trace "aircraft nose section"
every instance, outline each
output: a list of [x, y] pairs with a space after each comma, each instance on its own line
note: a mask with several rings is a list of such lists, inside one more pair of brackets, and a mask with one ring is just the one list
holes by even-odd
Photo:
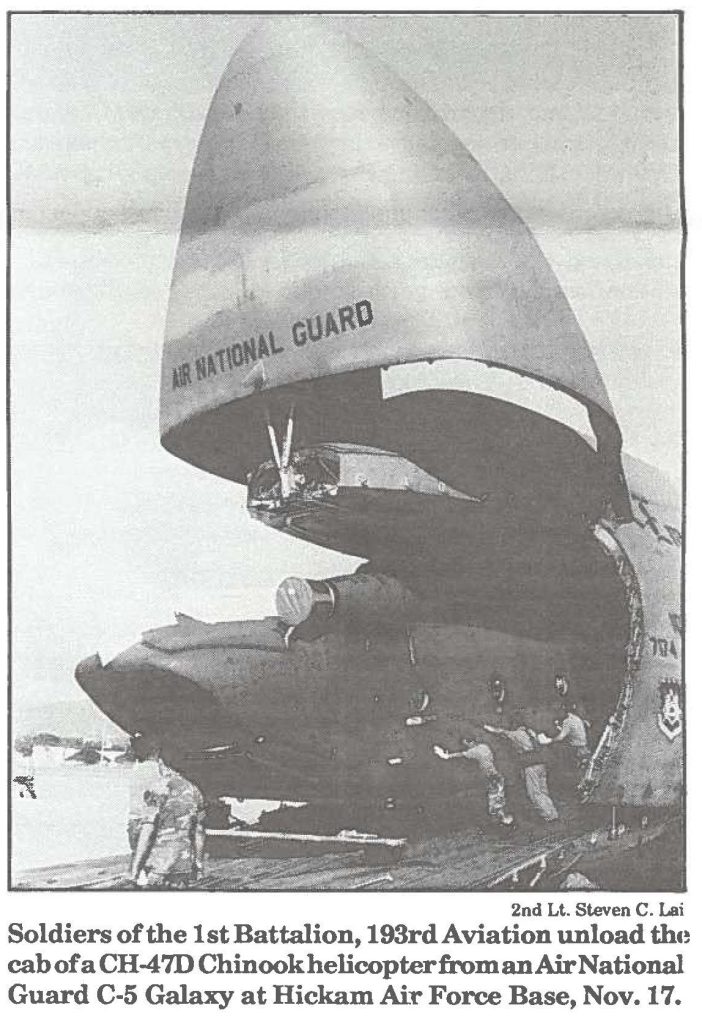
[[211, 736], [222, 720], [222, 710], [218, 702], [205, 688], [165, 666], [151, 663], [147, 647], [137, 645], [119, 655], [105, 666], [97, 653], [81, 661], [76, 668], [75, 677], [81, 688], [102, 711], [124, 731], [133, 735], [139, 733], [175, 738], [186, 734], [191, 738], [201, 732]]
[[75, 672], [75, 678], [84, 690], [83, 680], [87, 680], [92, 674], [103, 669], [100, 654], [96, 653], [91, 656], [82, 660], [77, 666]]

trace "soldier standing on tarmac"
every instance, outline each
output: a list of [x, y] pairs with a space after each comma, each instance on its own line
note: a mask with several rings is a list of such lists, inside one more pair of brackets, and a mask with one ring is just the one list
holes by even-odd
[[134, 886], [153, 889], [186, 888], [200, 880], [203, 874], [205, 837], [204, 820], [204, 801], [201, 793], [193, 784], [166, 765], [161, 758], [158, 746], [136, 736], [132, 741], [132, 749], [136, 761], [132, 781], [128, 833], [132, 854], [130, 877]]

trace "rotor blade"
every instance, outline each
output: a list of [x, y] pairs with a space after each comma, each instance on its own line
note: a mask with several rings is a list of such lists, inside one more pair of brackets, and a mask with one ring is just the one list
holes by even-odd
[[281, 467], [281, 456], [275, 430], [267, 411], [266, 413], [266, 424], [269, 437], [270, 445], [275, 463], [280, 472]]
[[282, 453], [281, 468], [286, 469], [289, 467], [292, 449], [292, 444], [294, 425], [294, 420], [295, 406], [291, 404], [286, 427], [286, 434]]

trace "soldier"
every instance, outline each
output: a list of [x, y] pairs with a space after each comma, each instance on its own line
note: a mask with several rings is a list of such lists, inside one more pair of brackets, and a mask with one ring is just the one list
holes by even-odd
[[524, 780], [527, 796], [541, 818], [550, 822], [558, 820], [559, 815], [549, 793], [546, 763], [532, 763], [532, 758], [528, 756], [539, 750], [539, 740], [533, 729], [522, 721], [518, 715], [512, 715], [509, 729], [486, 724], [483, 728], [490, 733], [502, 736], [510, 742], [522, 756], [521, 774]]
[[[165, 795], [165, 786], [160, 767], [157, 746], [149, 742], [139, 735], [131, 739], [130, 750], [134, 763], [132, 768], [130, 784], [129, 812], [127, 826], [128, 839], [133, 861], [140, 841], [143, 847], [146, 843], [147, 826], [153, 825], [157, 815], [159, 802]], [[136, 874], [132, 879], [136, 881]]]
[[136, 885], [149, 888], [185, 888], [202, 877], [204, 865], [204, 803], [201, 793], [194, 785], [164, 764], [159, 751], [138, 737], [133, 743], [133, 750], [137, 761], [132, 786], [128, 832], [132, 851], [131, 880]]
[[541, 746], [562, 743], [569, 748], [579, 769], [584, 768], [590, 760], [591, 754], [588, 738], [588, 724], [578, 713], [577, 703], [568, 700], [565, 704], [565, 711], [558, 725], [557, 735], [550, 737], [542, 732], [537, 736]]
[[486, 783], [487, 807], [488, 815], [501, 825], [507, 827], [511, 826], [514, 822], [513, 816], [506, 811], [505, 794], [505, 781], [503, 775], [497, 770], [493, 752], [489, 745], [480, 738], [478, 733], [471, 730], [471, 734], [461, 740], [463, 749], [451, 753], [439, 744], [433, 747], [434, 753], [443, 760], [451, 760], [460, 758], [466, 761], [471, 761], [476, 763], [480, 772]]

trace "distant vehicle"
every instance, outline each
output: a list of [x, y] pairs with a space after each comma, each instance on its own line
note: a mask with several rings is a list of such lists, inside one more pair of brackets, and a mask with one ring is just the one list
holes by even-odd
[[[161, 441], [169, 452], [203, 470], [247, 486], [249, 513], [278, 531], [366, 560], [356, 574], [325, 580], [283, 579], [277, 594], [278, 615], [261, 621], [205, 623], [181, 615], [104, 666], [96, 655], [77, 666], [77, 682], [121, 729], [154, 738], [171, 764], [214, 798], [222, 795], [304, 802], [343, 826], [371, 828], [390, 835], [432, 826], [433, 810], [463, 794], [473, 777], [438, 760], [433, 744], [459, 743], [467, 725], [489, 721], [496, 708], [488, 681], [498, 675], [506, 687], [506, 707], [553, 718], [555, 675], [565, 673], [587, 706], [595, 752], [578, 781], [581, 800], [649, 809], [680, 806], [682, 746], [680, 503], [660, 473], [621, 457], [621, 433], [598, 367], [560, 285], [528, 227], [442, 119], [394, 73], [321, 19], [269, 20], [243, 42], [227, 67], [209, 110], [192, 171], [170, 296], [161, 380]], [[451, 386], [407, 385], [401, 394], [384, 393], [385, 370], [410, 362], [430, 376], [444, 360], [476, 361], [545, 385], [585, 406], [595, 442], [541, 412]], [[484, 820], [482, 784], [475, 774], [475, 821]]]

